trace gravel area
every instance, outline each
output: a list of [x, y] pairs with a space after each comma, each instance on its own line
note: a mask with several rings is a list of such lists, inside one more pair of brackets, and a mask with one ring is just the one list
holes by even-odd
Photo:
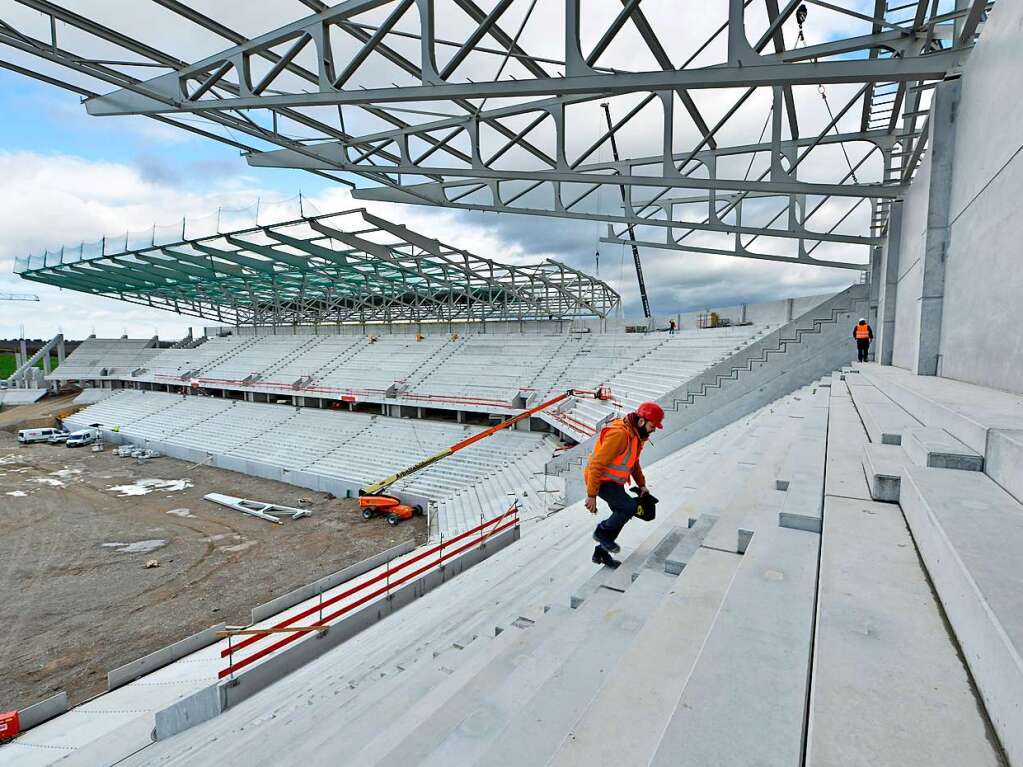
[[[19, 446], [13, 433], [18, 426], [17, 408], [0, 414], [0, 631], [4, 655], [0, 680], [0, 710], [22, 708], [64, 689], [76, 703], [104, 691], [107, 671], [216, 623], [244, 624], [254, 606], [414, 536], [420, 544], [427, 536], [423, 517], [390, 528], [383, 518], [363, 522], [354, 499], [337, 499], [286, 484], [162, 457], [144, 463], [115, 456], [109, 448], [102, 452], [45, 445]], [[313, 516], [277, 525], [201, 500], [210, 491], [311, 509]], [[46, 407], [32, 407], [22, 411], [34, 424], [46, 420]], [[53, 413], [68, 403], [49, 404]], [[159, 566], [146, 568], [147, 561], [156, 559]]]

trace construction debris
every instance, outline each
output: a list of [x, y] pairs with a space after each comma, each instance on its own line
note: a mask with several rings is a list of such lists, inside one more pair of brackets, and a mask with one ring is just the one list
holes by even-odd
[[144, 569], [149, 569], [156, 568], [160, 567], [160, 563], [158, 559], [153, 559], [145, 561]]
[[262, 502], [216, 493], [211, 493], [204, 496], [205, 500], [278, 524], [282, 524], [279, 518], [267, 512], [273, 511], [288, 516], [293, 520], [312, 515], [309, 510]]

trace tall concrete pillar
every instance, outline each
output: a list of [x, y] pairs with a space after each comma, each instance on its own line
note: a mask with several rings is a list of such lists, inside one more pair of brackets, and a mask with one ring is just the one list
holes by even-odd
[[881, 267], [876, 278], [878, 285], [878, 310], [876, 324], [877, 333], [875, 358], [880, 364], [887, 365], [892, 364], [898, 294], [898, 282], [903, 216], [903, 201], [897, 201], [892, 204], [889, 215], [887, 239], [882, 249]]
[[934, 98], [930, 118], [930, 136], [928, 149], [931, 163], [926, 232], [922, 268], [922, 285], [920, 299], [919, 344], [915, 372], [920, 375], [938, 375], [940, 371], [940, 349], [945, 278], [945, 262], [949, 236], [949, 223], [956, 122], [955, 117], [960, 95], [961, 83], [959, 79], [943, 81], [934, 90]]

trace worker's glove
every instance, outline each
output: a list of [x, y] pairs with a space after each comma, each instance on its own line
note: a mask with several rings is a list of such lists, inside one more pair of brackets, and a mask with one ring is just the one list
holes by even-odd
[[637, 490], [638, 495], [641, 496], [648, 494], [649, 492], [648, 488], [644, 485], [638, 487]]
[[597, 502], [595, 496], [588, 496], [585, 501], [584, 506], [590, 513], [595, 514], [597, 511]]

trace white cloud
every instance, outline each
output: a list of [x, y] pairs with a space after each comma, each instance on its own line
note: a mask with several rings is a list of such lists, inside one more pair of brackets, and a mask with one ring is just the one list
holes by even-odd
[[[126, 331], [135, 338], [156, 333], [167, 339], [181, 337], [189, 326], [201, 327], [205, 321], [23, 281], [12, 274], [15, 257], [131, 231], [146, 232], [156, 223], [173, 226], [184, 217], [193, 219], [214, 216], [217, 208], [251, 208], [261, 196], [264, 214], [277, 196], [247, 179], [225, 179], [221, 185], [191, 190], [148, 176], [135, 166], [109, 162], [91, 162], [69, 155], [0, 152], [0, 226], [6, 234], [0, 245], [0, 291], [38, 293], [42, 304], [0, 303], [0, 337], [16, 336], [23, 324], [29, 337], [48, 337], [60, 329], [73, 339], [95, 332], [101, 336], [117, 336]], [[352, 200], [347, 190], [334, 186], [306, 200], [306, 214], [363, 208], [474, 253], [508, 263], [530, 263], [553, 257], [592, 272], [597, 231], [593, 223], [510, 215], [506, 216]], [[846, 271], [645, 249], [642, 254], [651, 299], [657, 313], [740, 300], [755, 301], [836, 290], [850, 283], [854, 276]], [[601, 275], [624, 295], [628, 314], [636, 316], [639, 307], [631, 256], [617, 246], [601, 245]]]

